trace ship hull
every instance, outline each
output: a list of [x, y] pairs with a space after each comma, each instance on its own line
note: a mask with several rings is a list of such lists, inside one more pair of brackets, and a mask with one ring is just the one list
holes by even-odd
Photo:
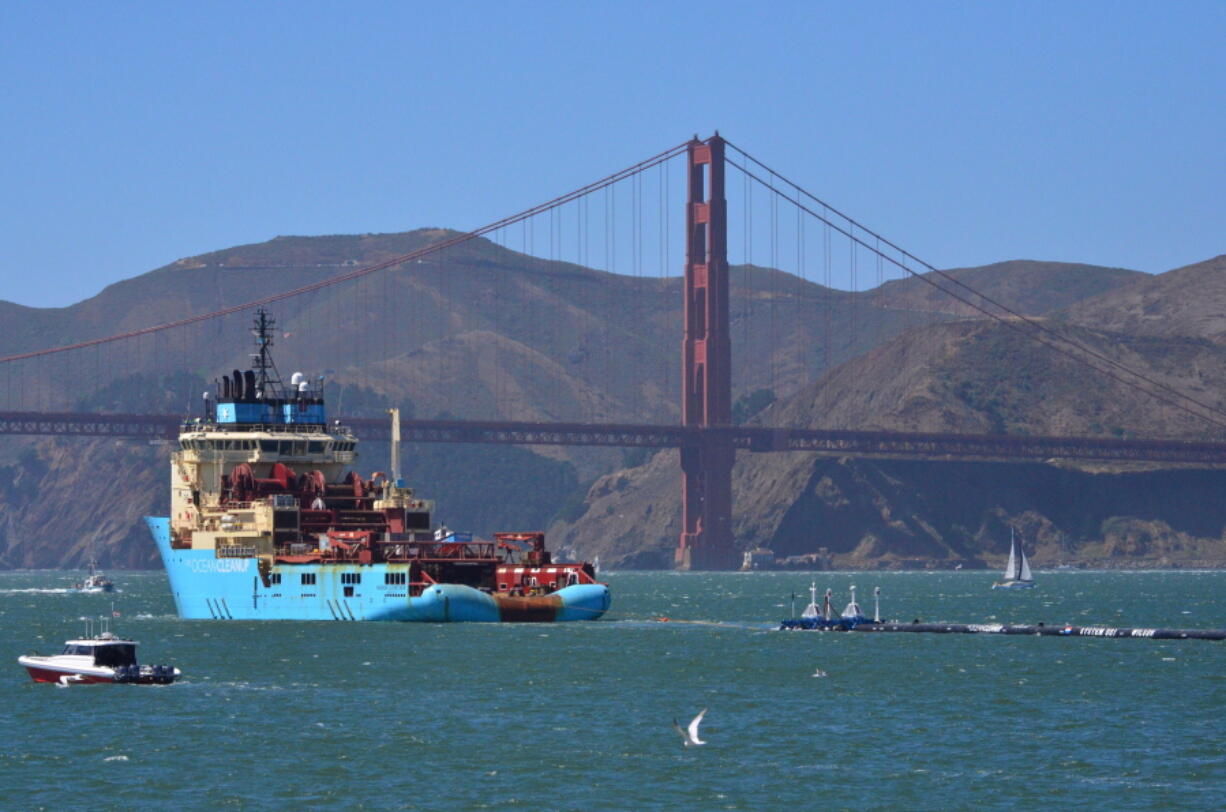
[[165, 517], [145, 517], [161, 555], [179, 615], [184, 619], [241, 620], [322, 620], [426, 622], [553, 622], [597, 619], [607, 611], [611, 598], [604, 584], [578, 584], [561, 588], [547, 595], [528, 598], [511, 598], [459, 584], [433, 584], [418, 595], [410, 596], [404, 583], [389, 583], [388, 573], [404, 573], [404, 566], [381, 564], [296, 564], [272, 568], [274, 576], [267, 585], [260, 577], [255, 558], [217, 558], [212, 550], [175, 549], [170, 545], [169, 520]]
[[64, 683], [65, 680], [74, 684], [91, 684], [114, 683], [114, 678], [109, 669], [96, 669], [87, 673], [82, 671], [55, 667], [47, 665], [35, 665], [28, 662], [26, 658], [19, 658], [19, 663], [25, 667], [32, 678], [35, 682], [50, 683]]
[[1029, 589], [1034, 588], [1036, 582], [1032, 581], [1009, 580], [1011, 581], [997, 582], [993, 584], [993, 589]]

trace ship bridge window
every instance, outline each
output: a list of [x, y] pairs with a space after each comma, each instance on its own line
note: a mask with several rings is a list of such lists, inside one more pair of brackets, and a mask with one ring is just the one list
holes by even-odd
[[316, 573], [301, 573], [301, 585], [314, 585], [316, 582]]
[[93, 647], [81, 645], [67, 644], [62, 653], [66, 655], [93, 655]]
[[260, 448], [262, 452], [269, 453], [276, 453], [278, 450], [278, 442], [274, 440], [260, 440]]
[[341, 573], [341, 580], [342, 584], [361, 584], [361, 573]]
[[295, 456], [303, 456], [306, 452], [306, 442], [293, 442], [293, 452]]
[[323, 452], [324, 448], [322, 442], [316, 441], [311, 441], [309, 444], [309, 453], [314, 454], [318, 454]]
[[387, 572], [385, 575], [385, 584], [392, 585], [403, 585], [407, 583], [407, 573], [403, 572]]

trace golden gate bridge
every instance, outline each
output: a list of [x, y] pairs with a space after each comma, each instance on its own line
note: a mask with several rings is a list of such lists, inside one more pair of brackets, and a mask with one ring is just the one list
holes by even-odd
[[[678, 259], [685, 269], [681, 282], [679, 408], [653, 407], [659, 422], [622, 422], [606, 419], [616, 409], [591, 406], [586, 420], [423, 419], [401, 421], [406, 441], [680, 449], [682, 474], [682, 529], [674, 561], [682, 569], [730, 569], [740, 562], [731, 531], [733, 466], [736, 452], [804, 451], [851, 456], [1018, 460], [1074, 459], [1211, 465], [1226, 462], [1226, 443], [1157, 438], [1066, 437], [992, 433], [937, 433], [734, 424], [732, 395], [737, 374], [754, 384], [793, 390], [865, 348], [856, 331], [877, 330], [876, 343], [916, 327], [918, 308], [887, 302], [868, 310], [857, 295], [866, 279], [879, 298], [890, 278], [915, 280], [955, 305], [923, 316], [930, 321], [970, 316], [992, 320], [1082, 367], [1214, 427], [1226, 426], [1226, 413], [1002, 303], [912, 255], [823, 201], [716, 134], [702, 141], [697, 137], [565, 195], [470, 232], [444, 234], [411, 251], [355, 266], [352, 259], [322, 267], [314, 281], [121, 332], [11, 352], [0, 360], [7, 377], [0, 415], [0, 434], [176, 438], [184, 414], [99, 413], [69, 408], [59, 392], [75, 393], [79, 404], [132, 371], [175, 362], [175, 338], [183, 351], [210, 340], [209, 327], [262, 305], [305, 301], [295, 315], [297, 331], [340, 330], [358, 323], [377, 325], [349, 344], [351, 356], [374, 340], [384, 353], [436, 343], [441, 336], [413, 314], [404, 290], [372, 289], [379, 273], [423, 265], [447, 275], [446, 255], [482, 236], [507, 249], [518, 226], [523, 256], [586, 267], [603, 251], [606, 269], [616, 269], [618, 248], [640, 282], [650, 253], [661, 274], [655, 285], [640, 285], [629, 330], [657, 305], [643, 305], [641, 288], [668, 289], [666, 269]], [[728, 168], [739, 174], [743, 290], [750, 291], [737, 313], [741, 345], [766, 346], [764, 363], [745, 350], [735, 359], [732, 269], [729, 263]], [[666, 390], [673, 382], [667, 368], [647, 374], [633, 364], [607, 345], [583, 348], [590, 378], [627, 376]], [[789, 251], [797, 276], [816, 263], [826, 295], [804, 314], [784, 308], [780, 269]], [[809, 320], [813, 369], [782, 370], [777, 350], [799, 318]], [[669, 166], [684, 163], [684, 257], [673, 257]], [[349, 416], [343, 421], [366, 438], [387, 438], [385, 420]], [[651, 229], [643, 226], [653, 205], [644, 189], [654, 172], [657, 213]], [[352, 302], [318, 300], [320, 294], [347, 286]], [[832, 276], [839, 271], [852, 296], [835, 297]], [[766, 266], [754, 265], [755, 240], [769, 248]], [[190, 274], [209, 265], [200, 259], [178, 270]], [[622, 408], [619, 413], [651, 414], [653, 406]], [[508, 397], [495, 373], [494, 401]], [[840, 262], [834, 258], [836, 240], [848, 252]], [[835, 307], [848, 306], [837, 329]], [[536, 251], [537, 229], [549, 248]], [[249, 257], [243, 268], [269, 267]], [[625, 187], [620, 216], [619, 221], [617, 189]], [[767, 338], [750, 331], [756, 323]]]

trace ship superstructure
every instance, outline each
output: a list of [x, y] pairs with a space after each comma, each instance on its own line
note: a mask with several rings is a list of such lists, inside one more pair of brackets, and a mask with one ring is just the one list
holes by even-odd
[[250, 370], [237, 370], [216, 381], [214, 392], [204, 394], [205, 415], [185, 421], [171, 459], [171, 516], [147, 519], [163, 557], [180, 614], [191, 618], [473, 621], [595, 619], [610, 605], [607, 586], [596, 582], [591, 564], [553, 562], [539, 533], [497, 534], [488, 542], [432, 526], [433, 502], [418, 498], [401, 476], [399, 461], [399, 413], [391, 409], [392, 471], [364, 478], [351, 468], [357, 457], [357, 438], [338, 421], [327, 423], [322, 377], [311, 381], [296, 371], [284, 385], [271, 358], [275, 323], [261, 307], [251, 330], [257, 342]]

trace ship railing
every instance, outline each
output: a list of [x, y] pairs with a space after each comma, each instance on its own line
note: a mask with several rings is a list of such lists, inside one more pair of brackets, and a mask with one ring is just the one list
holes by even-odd
[[431, 542], [400, 540], [374, 540], [375, 552], [363, 544], [321, 547], [300, 542], [278, 545], [275, 554], [279, 556], [314, 556], [325, 562], [361, 562], [364, 552], [366, 558], [393, 563], [409, 563], [422, 560], [478, 560], [485, 561], [496, 560], [494, 544], [486, 542], [465, 543]]
[[247, 501], [226, 501], [218, 505], [216, 509], [225, 512], [243, 510], [251, 510], [258, 504], [267, 504], [266, 500], [262, 500], [256, 501], [251, 500]]
[[183, 420], [180, 426], [180, 432], [202, 431], [250, 431], [255, 430], [273, 433], [298, 434], [316, 434], [320, 433], [343, 436], [350, 439], [355, 438], [352, 428], [339, 422], [325, 423], [221, 423], [211, 419], [192, 418]]
[[493, 542], [468, 542], [388, 540], [376, 540], [376, 544], [382, 547], [385, 560], [394, 561], [404, 561], [423, 558], [451, 560], [490, 559], [495, 558], [494, 546]]

